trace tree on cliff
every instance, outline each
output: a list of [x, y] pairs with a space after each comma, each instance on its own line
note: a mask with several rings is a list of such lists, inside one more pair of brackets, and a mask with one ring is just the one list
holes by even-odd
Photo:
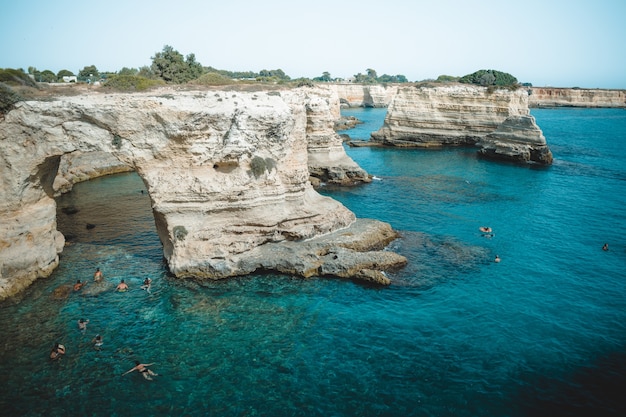
[[484, 86], [513, 86], [517, 85], [518, 81], [515, 77], [510, 74], [494, 70], [480, 70], [470, 74], [460, 77], [459, 82]]
[[325, 71], [321, 76], [313, 78], [313, 81], [325, 82], [329, 82], [332, 81], [332, 78], [329, 72]]
[[263, 81], [275, 82], [278, 81], [288, 81], [291, 79], [282, 69], [270, 70], [264, 69], [260, 71], [259, 76], [256, 80]]
[[196, 61], [193, 53], [184, 58], [182, 54], [175, 50], [170, 45], [165, 45], [162, 52], [157, 52], [153, 58], [151, 68], [155, 75], [165, 81], [180, 84], [196, 79], [203, 74], [203, 68], [201, 64]]
[[79, 71], [78, 78], [79, 81], [85, 81], [89, 80], [92, 82], [96, 79], [98, 79], [100, 74], [98, 70], [95, 65], [89, 65], [91, 66], [86, 66], [81, 70]]
[[74, 76], [74, 74], [70, 71], [66, 69], [64, 69], [57, 72], [56, 76], [58, 80], [62, 80], [64, 76]]
[[354, 82], [362, 84], [375, 83], [403, 83], [408, 82], [407, 78], [403, 75], [392, 75], [384, 74], [379, 77], [375, 69], [368, 68], [366, 75], [359, 73], [354, 75]]

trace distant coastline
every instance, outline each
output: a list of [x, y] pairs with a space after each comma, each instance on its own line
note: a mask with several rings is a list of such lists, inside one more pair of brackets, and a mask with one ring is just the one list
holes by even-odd
[[541, 87], [529, 87], [529, 107], [533, 108], [546, 107], [574, 107], [597, 108], [626, 108], [626, 90], [621, 89], [595, 89], [573, 88]]

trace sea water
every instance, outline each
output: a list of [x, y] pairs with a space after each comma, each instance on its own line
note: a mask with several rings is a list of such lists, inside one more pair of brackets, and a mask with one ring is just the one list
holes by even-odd
[[[113, 175], [76, 185], [72, 192], [57, 199], [59, 229], [69, 238], [58, 269], [49, 278], [39, 280], [21, 295], [0, 305], [0, 415], [17, 416], [453, 416], [624, 415], [626, 408], [626, 256], [626, 111], [622, 109], [532, 109], [555, 157], [551, 167], [523, 166], [478, 159], [474, 149], [419, 150], [345, 147], [349, 155], [375, 178], [372, 183], [356, 187], [324, 187], [319, 191], [338, 200], [360, 216], [388, 222], [402, 234], [389, 248], [408, 257], [407, 267], [389, 274], [393, 285], [381, 289], [341, 279], [316, 278], [308, 279], [268, 274], [210, 282], [176, 279], [168, 274], [144, 185], [136, 174]], [[383, 124], [385, 109], [352, 109], [343, 111], [366, 122], [344, 133], [363, 141]], [[149, 382], [136, 372], [122, 376], [137, 360], [148, 364], [159, 375]], [[61, 361], [49, 361], [49, 350], [57, 340], [68, 349]], [[92, 277], [98, 266], [105, 275], [104, 283], [95, 284]], [[113, 288], [123, 278], [131, 290], [120, 294]], [[96, 334], [103, 335], [104, 345], [97, 351], [91, 341]], [[70, 286], [79, 279], [88, 283], [81, 291], [73, 292]], [[147, 276], [154, 280], [150, 292], [139, 288]], [[78, 330], [78, 319], [90, 319], [86, 332]], [[480, 225], [493, 228], [490, 236], [479, 232]]]

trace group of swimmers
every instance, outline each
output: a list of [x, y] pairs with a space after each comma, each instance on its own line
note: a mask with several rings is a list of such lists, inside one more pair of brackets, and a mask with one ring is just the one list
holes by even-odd
[[[482, 234], [482, 236], [487, 238], [491, 238], [495, 236], [491, 227], [487, 226], [480, 226], [479, 229]], [[495, 263], [499, 263], [502, 259], [496, 253], [494, 261]]]
[[[152, 380], [152, 376], [158, 376], [151, 370], [147, 368], [154, 363], [147, 364], [143, 364], [138, 361], [135, 361], [135, 366], [123, 374], [121, 375], [125, 375], [136, 370], [147, 380]], [[56, 341], [49, 354], [50, 359], [54, 361], [59, 360], [66, 352], [65, 346]], [[91, 342], [95, 350], [100, 350], [103, 345], [103, 337], [98, 333], [92, 340]], [[77, 323], [80, 331], [85, 333], [89, 322], [89, 319], [80, 318]], [[123, 279], [116, 287], [115, 291], [120, 292], [128, 291], [129, 288]], [[94, 274], [94, 282], [98, 283], [103, 281], [104, 277], [99, 267]], [[146, 290], [149, 294], [152, 281], [148, 276], [143, 282], [141, 289]], [[85, 283], [78, 280], [73, 287], [73, 291], [79, 291], [84, 287]]]
[[[117, 286], [116, 285], [115, 291], [120, 292], [125, 292], [129, 290], [128, 285], [123, 278]], [[140, 288], [150, 293], [152, 278], [146, 277], [143, 282], [142, 286]], [[104, 277], [100, 269], [101, 268], [96, 268], [96, 272], [94, 274], [94, 282], [98, 283], [103, 281]], [[73, 291], [79, 291], [83, 288], [86, 283], [80, 281], [82, 280], [77, 280], [73, 287]]]

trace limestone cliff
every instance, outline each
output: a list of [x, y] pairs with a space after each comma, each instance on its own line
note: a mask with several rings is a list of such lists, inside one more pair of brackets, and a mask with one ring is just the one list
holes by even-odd
[[[306, 108], [307, 122], [306, 136], [307, 140], [308, 165], [311, 182], [315, 184], [324, 183], [343, 185], [352, 185], [371, 181], [371, 177], [346, 154], [342, 145], [342, 139], [337, 134], [334, 127], [334, 123], [341, 118], [339, 99], [333, 88], [317, 87], [314, 91], [314, 95], [308, 95]], [[109, 174], [128, 171], [133, 169], [106, 152], [76, 152], [62, 156], [58, 173], [53, 186], [56, 194], [67, 192], [72, 189], [73, 184]]]
[[[477, 144], [481, 147], [488, 145], [489, 149], [481, 149], [480, 153], [485, 156], [516, 161], [526, 161], [527, 150], [532, 157], [527, 162], [552, 163], [551, 155], [547, 156], [545, 139], [533, 119], [529, 119], [528, 92], [523, 89], [512, 91], [502, 89], [491, 91], [484, 87], [454, 84], [433, 87], [423, 86], [409, 86], [400, 88], [389, 106], [383, 127], [371, 135], [372, 142], [388, 146], [410, 147], [472, 146]], [[498, 152], [492, 152], [496, 142], [495, 136], [492, 141], [482, 141], [488, 135], [495, 132], [506, 120], [508, 124], [497, 134]], [[503, 152], [506, 136], [509, 132], [511, 136], [507, 152]], [[537, 131], [543, 140], [541, 144], [537, 143]], [[516, 150], [522, 153], [513, 155]], [[514, 123], [521, 123], [517, 128]]]
[[327, 87], [334, 90], [338, 96], [342, 107], [387, 107], [396, 93], [398, 88], [397, 85], [365, 84], [341, 83], [332, 83]]
[[573, 88], [530, 87], [529, 107], [585, 107], [608, 108], [626, 108], [626, 90], [585, 89]]
[[487, 88], [467, 85], [445, 85], [434, 87], [408, 86], [399, 88], [389, 106], [383, 127], [372, 135], [372, 140], [386, 145], [404, 147], [431, 147], [473, 145], [485, 135], [494, 131], [508, 116], [529, 114], [527, 92], [523, 90], [512, 92], [504, 90], [499, 90], [489, 93]]
[[309, 173], [313, 177], [312, 182], [316, 180], [328, 183], [344, 185], [351, 185], [371, 181], [370, 176], [349, 157], [344, 151], [342, 138], [334, 131], [334, 122], [340, 118], [339, 98], [332, 89], [318, 88], [316, 92], [317, 96], [308, 98], [306, 108], [307, 122], [306, 131]]
[[[230, 92], [165, 92], [126, 94], [90, 94], [48, 101], [21, 102], [0, 121], [0, 299], [13, 294], [40, 277], [49, 275], [58, 263], [64, 240], [57, 230], [53, 185], [62, 157], [69, 154], [103, 152], [114, 156], [124, 165], [133, 168], [143, 179], [151, 199], [155, 222], [171, 272], [178, 276], [220, 278], [249, 273], [259, 268], [287, 271], [305, 276], [325, 274], [376, 280], [388, 284], [381, 270], [407, 262], [404, 258], [389, 252], [371, 252], [370, 258], [357, 253], [380, 248], [396, 237], [387, 224], [374, 221], [365, 226], [341, 204], [314, 191], [309, 181], [307, 134], [317, 122], [309, 122], [310, 109], [323, 108], [318, 114], [335, 113], [327, 92], [310, 89], [250, 93]], [[353, 236], [350, 242], [318, 241], [322, 236], [342, 234]], [[332, 266], [338, 263], [345, 266], [340, 270]], [[296, 245], [306, 240], [308, 245]]]
[[494, 159], [499, 159], [524, 163], [536, 163], [546, 165], [550, 165], [553, 161], [553, 157], [544, 137], [542, 132], [537, 125], [533, 116], [510, 116], [493, 132], [482, 138], [478, 144], [480, 155]]

